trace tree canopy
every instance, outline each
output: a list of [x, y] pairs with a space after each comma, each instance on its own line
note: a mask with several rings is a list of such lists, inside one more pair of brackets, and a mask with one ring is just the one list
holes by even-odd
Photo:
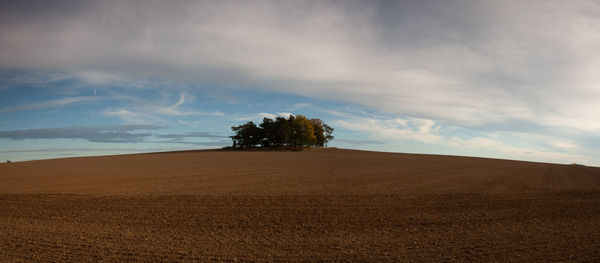
[[233, 142], [233, 148], [275, 147], [280, 147], [284, 146], [291, 147], [323, 147], [334, 138], [332, 135], [334, 129], [326, 124], [321, 119], [309, 119], [302, 115], [290, 115], [287, 119], [283, 117], [276, 117], [275, 120], [268, 118], [264, 118], [261, 124], [257, 125], [250, 121], [242, 125], [230, 127], [236, 135], [230, 136]]

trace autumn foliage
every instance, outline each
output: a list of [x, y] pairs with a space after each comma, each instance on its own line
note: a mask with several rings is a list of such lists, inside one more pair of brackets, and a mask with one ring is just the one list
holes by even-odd
[[327, 142], [333, 139], [332, 133], [334, 129], [329, 126], [319, 119], [308, 119], [302, 115], [290, 115], [287, 119], [283, 117], [276, 117], [275, 120], [268, 118], [264, 118], [262, 123], [258, 126], [251, 121], [245, 124], [231, 127], [235, 135], [231, 136], [233, 143], [233, 148], [275, 147], [322, 147], [327, 145]]

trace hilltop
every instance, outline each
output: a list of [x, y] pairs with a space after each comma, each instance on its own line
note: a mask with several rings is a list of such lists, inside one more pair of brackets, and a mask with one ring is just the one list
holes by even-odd
[[600, 257], [600, 209], [600, 168], [577, 165], [564, 165], [454, 156], [388, 153], [333, 149], [309, 151], [237, 151], [218, 150], [69, 158], [0, 164], [0, 261], [7, 261], [247, 261], [403, 261], [464, 262], [515, 261], [526, 262], [547, 261], [597, 261]]

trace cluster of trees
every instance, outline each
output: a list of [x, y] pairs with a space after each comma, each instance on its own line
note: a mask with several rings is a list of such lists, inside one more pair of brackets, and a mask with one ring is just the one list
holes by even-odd
[[231, 127], [235, 135], [231, 136], [233, 143], [233, 148], [251, 148], [259, 146], [264, 147], [279, 147], [283, 146], [294, 147], [326, 147], [328, 141], [334, 138], [332, 135], [334, 129], [326, 124], [321, 119], [308, 119], [302, 115], [290, 115], [287, 119], [283, 117], [278, 117], [274, 120], [269, 118], [264, 118], [262, 123], [258, 126], [251, 121], [245, 124]]

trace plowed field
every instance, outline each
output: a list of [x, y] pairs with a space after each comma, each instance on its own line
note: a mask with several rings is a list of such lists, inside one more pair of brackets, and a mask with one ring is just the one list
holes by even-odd
[[252, 152], [206, 151], [74, 158], [0, 164], [0, 261], [51, 261], [74, 262], [123, 261], [281, 261], [502, 262], [600, 262], [600, 168], [572, 165], [563, 165], [448, 156], [399, 154], [343, 150], [294, 152]]

